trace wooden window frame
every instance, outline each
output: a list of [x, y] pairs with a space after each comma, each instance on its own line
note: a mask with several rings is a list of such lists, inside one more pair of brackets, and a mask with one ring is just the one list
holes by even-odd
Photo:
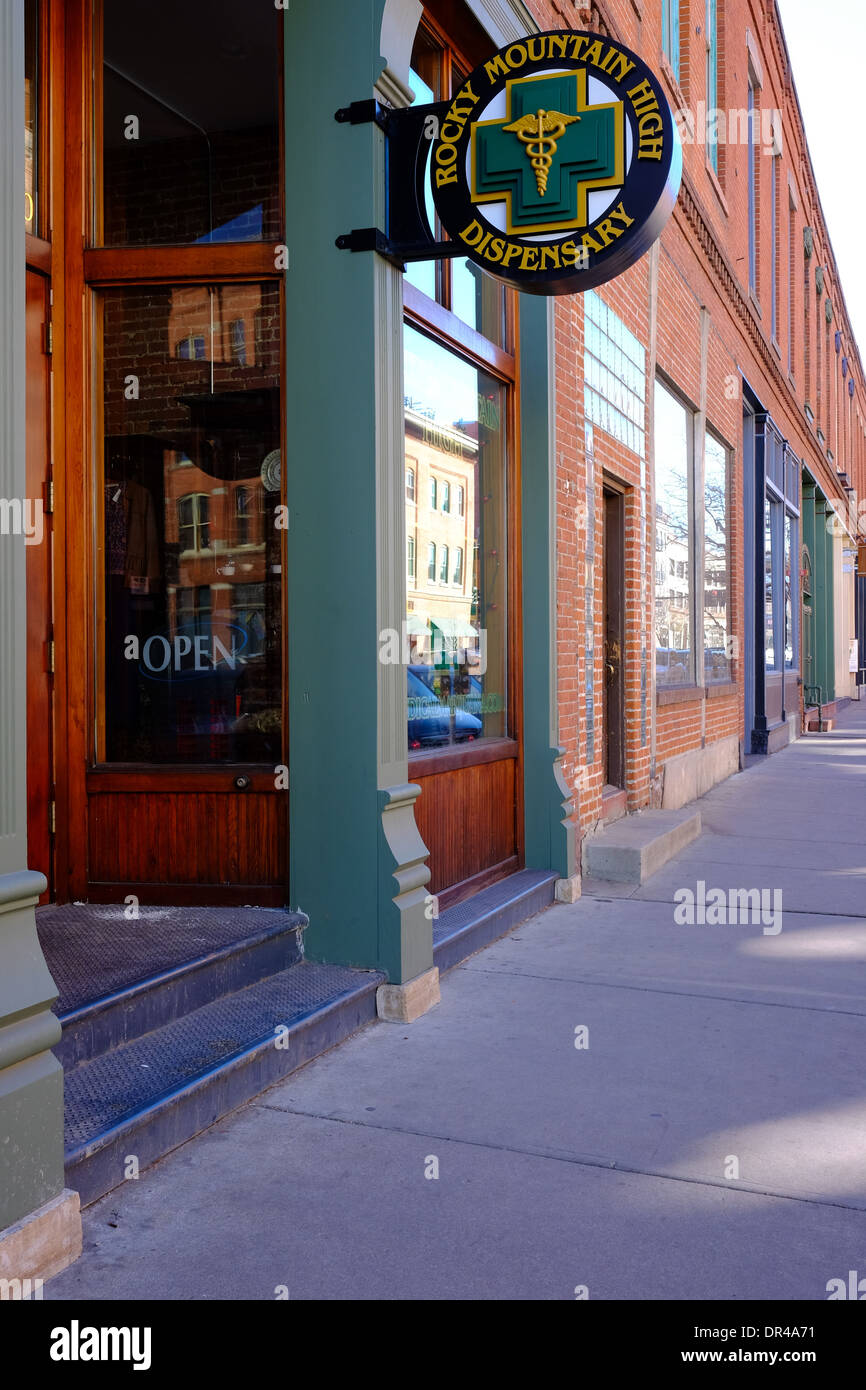
[[[506, 716], [508, 735], [441, 750], [408, 750], [410, 777], [421, 777], [506, 759], [517, 760], [517, 786], [522, 787], [523, 727], [522, 668], [522, 595], [520, 476], [520, 388], [519, 365], [515, 347], [519, 339], [519, 295], [507, 288], [504, 295], [503, 348], [458, 317], [452, 310], [452, 268], [450, 260], [438, 262], [435, 300], [404, 278], [404, 322], [468, 364], [494, 377], [504, 388], [505, 465], [507, 564]], [[490, 53], [471, 53], [457, 45], [441, 23], [426, 9], [417, 33], [440, 48], [440, 99], [453, 95], [455, 78], [461, 81]], [[440, 559], [437, 552], [436, 580], [427, 582], [437, 588]], [[518, 813], [518, 844], [522, 846], [521, 818]]]
[[[57, 683], [57, 743], [69, 751], [58, 768], [57, 797], [69, 833], [58, 841], [57, 893], [81, 898], [87, 893], [87, 793], [97, 790], [190, 791], [224, 787], [237, 769], [249, 773], [253, 791], [273, 788], [273, 767], [256, 764], [221, 764], [217, 767], [98, 762], [100, 712], [104, 712], [104, 584], [97, 565], [99, 488], [104, 463], [101, 457], [101, 340], [98, 290], [146, 285], [266, 283], [279, 286], [278, 320], [285, 322], [284, 276], [276, 269], [275, 242], [105, 248], [92, 245], [100, 121], [98, 48], [95, 43], [98, 15], [90, 0], [65, 0], [47, 7], [52, 55], [50, 111], [56, 116], [50, 131], [53, 195], [46, 205], [51, 208], [56, 295], [54, 429], [63, 446], [58, 455], [58, 484], [67, 499], [56, 537], [57, 585], [66, 587], [66, 630], [58, 644]], [[288, 748], [288, 611], [282, 595], [282, 692], [283, 762]], [[281, 393], [281, 451], [286, 458], [285, 392]], [[284, 382], [286, 365], [285, 334], [281, 331], [279, 375]], [[287, 569], [287, 535], [281, 531], [282, 575]], [[281, 195], [285, 175], [281, 127], [279, 161]]]

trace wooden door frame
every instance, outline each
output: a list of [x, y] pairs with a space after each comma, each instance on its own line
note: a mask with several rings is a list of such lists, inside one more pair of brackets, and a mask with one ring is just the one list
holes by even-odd
[[[626, 726], [625, 657], [626, 635], [625, 611], [626, 597], [626, 486], [605, 471], [602, 476], [603, 526], [603, 583], [605, 622], [603, 667], [605, 671], [604, 682], [604, 758], [606, 775], [612, 771], [611, 755], [615, 752], [614, 772], [620, 776], [618, 781], [609, 780], [608, 784], [622, 791], [626, 788], [627, 773], [626, 760]], [[607, 628], [611, 578], [615, 578], [619, 613], [618, 623], [620, 652], [616, 682], [618, 693], [617, 704], [616, 731], [612, 727], [607, 680]], [[615, 505], [618, 558], [611, 554], [608, 531], [608, 502]]]
[[[93, 518], [95, 430], [101, 387], [94, 374], [92, 356], [92, 294], [97, 289], [142, 284], [273, 282], [280, 285], [280, 381], [285, 379], [285, 300], [283, 275], [276, 267], [272, 242], [198, 246], [103, 248], [91, 246], [91, 191], [95, 185], [96, 146], [93, 37], [90, 0], [50, 0], [50, 195], [54, 300], [53, 454], [56, 480], [55, 591], [57, 598], [55, 698], [57, 763], [56, 792], [58, 834], [55, 845], [55, 884], [58, 901], [100, 897], [89, 879], [89, 790], [99, 788], [151, 790], [189, 789], [194, 782], [201, 791], [240, 772], [251, 774], [254, 791], [274, 782], [274, 768], [243, 763], [205, 766], [172, 765], [170, 769], [96, 764], [95, 719], [98, 691], [95, 676], [96, 615], [93, 599], [97, 577]], [[285, 586], [287, 536], [281, 535], [283, 763], [288, 759], [287, 595]], [[175, 897], [189, 901], [231, 901], [231, 892], [196, 884], [172, 887]], [[281, 447], [286, 459], [285, 398], [281, 390]], [[272, 895], [288, 902], [288, 881]], [[280, 156], [280, 188], [284, 177]]]

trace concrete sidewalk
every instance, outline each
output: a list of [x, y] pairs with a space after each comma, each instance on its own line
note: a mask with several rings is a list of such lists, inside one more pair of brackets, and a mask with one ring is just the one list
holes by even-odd
[[[282, 1285], [294, 1299], [573, 1299], [579, 1285], [594, 1299], [827, 1299], [826, 1283], [866, 1264], [866, 703], [847, 707], [832, 734], [812, 735], [729, 780], [700, 802], [705, 833], [642, 888], [587, 883], [578, 904], [554, 907], [444, 977], [441, 1005], [413, 1026], [375, 1025], [266, 1093], [85, 1212], [85, 1256], [44, 1290], [46, 1299], [273, 1299]], [[782, 889], [784, 917], [777, 936], [754, 925], [676, 925], [673, 894], [700, 881], [710, 887]], [[588, 1028], [588, 1047], [575, 1046], [578, 1028]]]

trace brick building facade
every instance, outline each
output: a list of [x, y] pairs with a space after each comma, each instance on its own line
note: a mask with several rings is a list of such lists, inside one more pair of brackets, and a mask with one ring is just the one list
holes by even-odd
[[[819, 700], [826, 706], [855, 694], [854, 677], [848, 670], [849, 639], [855, 637], [852, 562], [858, 527], [850, 496], [862, 497], [866, 479], [863, 372], [820, 203], [779, 14], [774, 0], [675, 1], [671, 35], [671, 5], [622, 0], [582, 5], [534, 2], [529, 6], [541, 29], [567, 26], [597, 30], [632, 48], [662, 75], [684, 146], [683, 184], [673, 217], [649, 256], [597, 292], [606, 310], [592, 312], [584, 295], [555, 303], [557, 472], [557, 626], [560, 733], [567, 779], [575, 794], [574, 825], [578, 839], [594, 831], [605, 815], [603, 693], [605, 684], [603, 487], [605, 476], [625, 488], [625, 787], [628, 809], [680, 806], [741, 765], [742, 756], [776, 747], [801, 733], [805, 707], [819, 703], [814, 659], [804, 670], [802, 594], [804, 536], [814, 535], [804, 513], [788, 582], [791, 630], [783, 700], [759, 728], [755, 725], [754, 657], [747, 663], [764, 583], [745, 582], [751, 564], [743, 510], [755, 502], [744, 475], [753, 464], [744, 434], [744, 403], [769, 416], [785, 441], [785, 459], [796, 471], [792, 514], [810, 506], [810, 482], [843, 519], [830, 522], [834, 593], [832, 689], [824, 679]], [[684, 406], [695, 433], [694, 460], [698, 482], [705, 469], [701, 446], [707, 437], [723, 446], [727, 460], [728, 646], [724, 673], [693, 663], [692, 680], [667, 682], [661, 669], [653, 676], [662, 585], [656, 564], [659, 461], [654, 415], [655, 382], [661, 382]], [[610, 312], [633, 337], [645, 359], [645, 392], [636, 435], [590, 406], [599, 399], [586, 372], [593, 367], [586, 325]], [[703, 506], [692, 506], [692, 591], [702, 586]], [[610, 798], [607, 813], [620, 813], [622, 799]]]

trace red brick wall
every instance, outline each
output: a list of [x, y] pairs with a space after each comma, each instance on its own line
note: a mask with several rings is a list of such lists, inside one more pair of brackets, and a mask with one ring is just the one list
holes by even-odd
[[[653, 705], [651, 606], [655, 556], [650, 472], [647, 482], [646, 606], [641, 607], [640, 460], [597, 425], [594, 430], [595, 558], [595, 756], [586, 767], [586, 640], [585, 623], [587, 462], [584, 441], [584, 308], [580, 295], [558, 300], [555, 305], [557, 469], [557, 635], [559, 717], [565, 774], [575, 793], [575, 832], [580, 838], [601, 815], [603, 736], [599, 698], [602, 679], [602, 472], [605, 468], [626, 486], [626, 779], [630, 809], [647, 804], [666, 759], [734, 735], [743, 738], [743, 504], [741, 375], [747, 381], [828, 496], [845, 500], [835, 478], [835, 466], [846, 467], [859, 498], [866, 488], [864, 377], [822, 215], [784, 45], [773, 0], [719, 0], [718, 106], [726, 112], [746, 109], [750, 34], [753, 69], [763, 82], [755, 97], [758, 109], [781, 112], [782, 151], [776, 172], [778, 241], [774, 243], [770, 194], [774, 157], [765, 151], [760, 128], [756, 137], [757, 294], [749, 286], [748, 145], [735, 139], [720, 140], [717, 176], [709, 165], [705, 143], [684, 144], [684, 189], [659, 245], [655, 362], [651, 352], [651, 256], [598, 292], [647, 349], [647, 445], [650, 439], [653, 370], [663, 373], [696, 410], [701, 408], [701, 309], [708, 314], [705, 402], [707, 424], [730, 449], [730, 632], [738, 642], [730, 690]], [[600, 0], [588, 5], [565, 0], [526, 0], [541, 28], [596, 29], [635, 49], [664, 80], [672, 109], [690, 108], [694, 131], [699, 131], [698, 103], [706, 100], [705, 0], [681, 0], [681, 67], [679, 84], [661, 54], [661, 5], [647, 0]], [[643, 639], [648, 656], [647, 737], [641, 742], [640, 652]], [[776, 255], [778, 305], [775, 326], [770, 323], [771, 256]], [[840, 368], [841, 355], [848, 356], [856, 396], [850, 401]], [[803, 257], [803, 227], [813, 228], [815, 250], [810, 261]], [[815, 267], [826, 267], [823, 293], [815, 293]], [[793, 283], [793, 325], [789, 325], [789, 278]], [[834, 322], [826, 326], [824, 303], [830, 298]], [[796, 203], [789, 237], [789, 187]], [[842, 331], [841, 353], [835, 353], [835, 330]], [[652, 716], [655, 720], [655, 767], [652, 762]], [[805, 413], [807, 401], [816, 416], [812, 424]], [[728, 137], [745, 129], [736, 121]]]

